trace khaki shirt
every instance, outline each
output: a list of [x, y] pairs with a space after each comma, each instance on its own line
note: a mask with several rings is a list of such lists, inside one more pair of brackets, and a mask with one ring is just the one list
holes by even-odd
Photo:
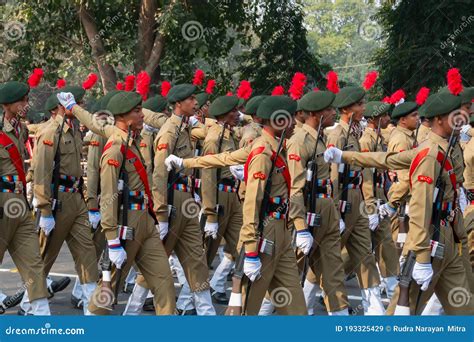
[[[153, 195], [155, 208], [154, 209], [160, 222], [164, 222], [168, 221], [168, 204], [167, 200], [168, 178], [168, 172], [164, 163], [166, 158], [171, 154], [175, 155], [182, 158], [189, 158], [194, 156], [194, 149], [192, 139], [204, 139], [207, 131], [202, 124], [192, 127], [187, 123], [181, 124], [182, 118], [173, 113], [159, 131], [154, 143], [155, 155], [154, 163], [155, 167], [153, 174]], [[187, 176], [192, 175], [192, 170], [183, 170], [179, 172]]]
[[144, 160], [148, 175], [150, 187], [152, 186], [152, 178], [154, 162], [154, 140], [156, 136], [156, 133], [149, 130], [145, 128], [143, 128], [140, 133], [141, 137], [140, 147], [140, 151]]
[[290, 219], [293, 220], [296, 230], [302, 230], [306, 229], [306, 217], [307, 211], [304, 199], [304, 191], [306, 183], [306, 176], [308, 164], [313, 157], [314, 151], [316, 146], [316, 151], [317, 175], [317, 179], [330, 179], [330, 165], [324, 161], [323, 154], [326, 148], [325, 138], [322, 134], [316, 145], [317, 130], [306, 124], [303, 124], [300, 130], [293, 135], [288, 141], [288, 165], [291, 177], [291, 190]]
[[[218, 222], [218, 218], [216, 210], [217, 201], [216, 194], [216, 188], [220, 179], [229, 178], [234, 178], [228, 167], [225, 167], [220, 170], [220, 178], [217, 179], [217, 169], [206, 169], [202, 171], [201, 180], [202, 201], [203, 205], [204, 213], [207, 217], [207, 222]], [[204, 141], [202, 153], [204, 155], [211, 155], [223, 152], [231, 152], [236, 150], [237, 143], [230, 128], [225, 128], [222, 144], [219, 151], [219, 141], [224, 127], [220, 124], [216, 124], [210, 128]]]
[[[367, 208], [367, 213], [376, 213], [377, 198], [386, 201], [387, 199], [384, 192], [384, 189], [377, 187], [374, 196], [374, 181], [373, 183], [374, 172], [376, 172], [378, 177], [386, 177], [385, 171], [374, 168], [364, 168], [363, 173], [362, 191]], [[360, 140], [361, 152], [380, 152], [384, 151], [385, 140], [381, 134], [378, 140], [377, 137], [377, 132], [374, 128], [367, 127], [364, 132]]]
[[391, 126], [390, 124], [390, 126], [384, 129], [381, 129], [381, 134], [384, 139], [385, 143], [388, 144], [389, 142], [390, 136], [392, 132], [395, 128], [395, 126]]
[[[467, 144], [465, 145], [464, 152], [465, 169], [464, 170], [464, 181], [463, 185], [466, 190], [470, 190], [474, 193], [474, 138], [471, 138]], [[466, 218], [466, 215], [474, 210], [474, 205], [467, 205], [464, 215]], [[469, 199], [467, 203], [470, 203]]]
[[53, 213], [51, 208], [52, 200], [52, 191], [51, 187], [53, 174], [54, 162], [54, 158], [58, 145], [60, 150], [60, 158], [59, 173], [62, 175], [72, 176], [78, 178], [82, 177], [81, 158], [82, 142], [80, 133], [78, 127], [71, 128], [67, 123], [64, 124], [61, 139], [59, 142], [60, 128], [64, 120], [62, 116], [57, 115], [50, 124], [39, 133], [36, 152], [37, 156], [34, 175], [34, 191], [37, 202], [37, 206], [41, 211], [42, 216], [49, 216]]
[[104, 137], [94, 133], [92, 133], [89, 140], [89, 145], [87, 157], [87, 183], [86, 200], [87, 206], [89, 210], [99, 209], [99, 201], [98, 196], [100, 192], [100, 161], [104, 147], [107, 141]]
[[[387, 152], [400, 152], [413, 149], [413, 146], [415, 142], [415, 136], [413, 131], [399, 126], [397, 126], [393, 131], [390, 137]], [[401, 202], [407, 201], [410, 192], [409, 185], [409, 169], [404, 170], [397, 170], [396, 174], [399, 182], [392, 183], [388, 195], [389, 200], [392, 205], [399, 206]]]
[[426, 126], [422, 124], [421, 124], [418, 130], [418, 134], [417, 138], [418, 144], [419, 144], [425, 140], [426, 140], [427, 136], [431, 131], [431, 128]]
[[[3, 121], [2, 130], [13, 142], [17, 148], [20, 155], [23, 161], [28, 159], [28, 153], [25, 147], [25, 142], [28, 137], [28, 133], [26, 125], [21, 122], [18, 123], [19, 127], [18, 139], [15, 133], [15, 129], [9, 121], [2, 119]], [[2, 145], [0, 145], [0, 176], [19, 175], [14, 165], [6, 148]], [[25, 169], [25, 165], [23, 162], [23, 169]], [[25, 191], [27, 189], [22, 189]]]

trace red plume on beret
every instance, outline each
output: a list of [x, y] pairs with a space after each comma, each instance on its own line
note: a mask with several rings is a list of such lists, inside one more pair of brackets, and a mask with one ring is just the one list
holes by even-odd
[[293, 100], [297, 100], [301, 98], [303, 94], [304, 88], [306, 84], [306, 76], [302, 73], [297, 71], [294, 75], [289, 88], [288, 92], [290, 96]]
[[216, 81], [212, 79], [208, 81], [206, 87], [205, 92], [210, 95], [211, 94], [213, 93], [215, 85], [216, 85]]
[[168, 93], [171, 88], [171, 83], [167, 81], [163, 81], [161, 84], [161, 94], [163, 97], [167, 97]]
[[142, 71], [137, 75], [136, 80], [136, 90], [141, 96], [143, 100], [146, 100], [148, 96], [150, 85], [151, 79], [147, 72], [146, 71]]
[[200, 69], [197, 69], [195, 72], [193, 79], [193, 85], [198, 86], [202, 86], [205, 76], [204, 72]]
[[56, 83], [56, 88], [59, 89], [60, 89], [66, 86], [66, 81], [63, 79], [58, 79]]
[[252, 91], [251, 85], [249, 81], [245, 80], [242, 80], [239, 85], [238, 89], [237, 90], [237, 97], [240, 98], [247, 100], [251, 97]]
[[371, 71], [367, 73], [364, 81], [362, 85], [365, 90], [367, 91], [372, 88], [376, 81], [378, 77], [378, 72], [376, 71]]
[[462, 78], [458, 68], [452, 68], [448, 70], [447, 75], [448, 90], [454, 95], [458, 95], [463, 91]]
[[233, 95], [232, 91], [228, 91], [226, 94], [226, 96], [233, 96]]
[[338, 78], [338, 74], [337, 73], [333, 71], [329, 71], [327, 74], [327, 84], [326, 86], [328, 90], [336, 94], [339, 92]]
[[117, 82], [116, 85], [116, 90], [122, 91], [124, 89], [124, 85], [123, 82]]
[[396, 105], [399, 101], [406, 98], [406, 95], [402, 88], [396, 91], [390, 96], [390, 102], [392, 105]]
[[92, 88], [95, 84], [97, 82], [98, 78], [97, 74], [94, 73], [90, 73], [87, 78], [82, 84], [83, 89], [87, 90]]
[[422, 87], [418, 92], [416, 96], [416, 100], [415, 100], [418, 105], [419, 106], [423, 105], [427, 99], [430, 93], [430, 89], [426, 87]]
[[285, 89], [280, 85], [279, 85], [275, 87], [272, 92], [271, 95], [274, 96], [284, 95], [285, 91]]
[[132, 91], [135, 87], [135, 76], [133, 75], [129, 75], [125, 77], [125, 91]]
[[382, 100], [382, 102], [389, 104], [391, 104], [391, 101], [389, 96], [385, 96]]
[[35, 68], [33, 71], [33, 72], [28, 79], [28, 83], [30, 87], [30, 88], [34, 88], [38, 86], [44, 74], [43, 70], [40, 68]]

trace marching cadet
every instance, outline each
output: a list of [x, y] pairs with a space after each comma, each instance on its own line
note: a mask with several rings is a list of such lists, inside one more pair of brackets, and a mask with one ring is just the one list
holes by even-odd
[[[464, 223], [466, 232], [468, 236], [468, 257], [470, 257], [470, 261], [471, 269], [474, 270], [474, 260], [473, 256], [474, 248], [474, 140], [472, 137], [465, 146], [464, 151], [465, 168], [464, 177], [464, 186], [466, 193], [467, 204], [464, 213]], [[474, 115], [471, 114], [470, 118], [471, 132], [474, 132]], [[463, 253], [465, 252], [463, 249]]]
[[8, 251], [16, 266], [27, 291], [31, 305], [31, 314], [36, 315], [50, 315], [49, 303], [43, 262], [41, 258], [38, 240], [26, 198], [26, 181], [24, 165], [22, 161], [26, 159], [26, 152], [24, 143], [28, 136], [25, 125], [20, 122], [20, 117], [26, 115], [29, 106], [28, 101], [29, 86], [16, 81], [10, 81], [0, 85], [0, 103], [4, 112], [0, 127], [0, 221], [2, 229], [0, 229], [0, 264], [6, 251]]
[[[373, 168], [365, 168], [363, 171], [364, 180], [362, 186], [362, 191], [367, 210], [369, 221], [369, 227], [372, 232], [372, 246], [387, 293], [388, 298], [391, 298], [398, 282], [397, 278], [399, 271], [398, 254], [391, 233], [390, 219], [388, 217], [382, 218], [379, 217], [378, 208], [388, 201], [385, 192], [386, 171]], [[361, 152], [367, 152], [386, 151], [386, 146], [381, 130], [386, 128], [390, 120], [388, 112], [390, 109], [390, 105], [379, 101], [374, 101], [366, 104], [366, 108], [364, 115], [368, 121], [368, 125], [361, 137], [360, 142]]]
[[[231, 270], [238, 255], [237, 245], [242, 224], [242, 207], [237, 193], [240, 182], [234, 178], [228, 167], [215, 170], [206, 169], [202, 171], [202, 207], [203, 213], [201, 219], [205, 219], [204, 234], [208, 241], [207, 246], [207, 261], [209, 266], [212, 262], [222, 239], [225, 238], [224, 256], [216, 270], [210, 282], [212, 297], [218, 304], [227, 304], [228, 300], [225, 291], [225, 285], [227, 276]], [[217, 119], [217, 124], [209, 128], [208, 133], [203, 144], [203, 155], [216, 154], [223, 152], [236, 150], [237, 143], [234, 138], [232, 129], [239, 123], [239, 115], [236, 110], [239, 100], [236, 96], [219, 96], [209, 106], [209, 114]]]
[[[63, 106], [59, 106], [55, 117], [48, 126], [44, 127], [38, 135], [34, 175], [34, 192], [40, 217], [39, 219], [41, 252], [45, 264], [44, 273], [48, 274], [56, 259], [64, 241], [66, 241], [73, 257], [82, 289], [82, 300], [86, 305], [95, 288], [98, 277], [97, 258], [90, 229], [87, 211], [82, 192], [82, 177], [81, 158], [82, 142], [80, 133], [71, 115], [67, 115]], [[22, 309], [29, 314], [28, 292], [22, 300]], [[83, 313], [87, 313], [86, 306]]]
[[194, 157], [192, 139], [204, 139], [206, 131], [198, 124], [197, 119], [193, 118], [197, 104], [194, 93], [196, 89], [192, 84], [181, 84], [173, 87], [168, 94], [168, 101], [173, 107], [173, 113], [160, 130], [155, 141], [155, 167], [153, 175], [153, 197], [155, 201], [155, 211], [160, 228], [160, 232], [165, 241], [165, 247], [168, 255], [174, 250], [184, 270], [187, 282], [181, 291], [188, 291], [187, 286], [192, 295], [196, 309], [198, 315], [215, 315], [209, 288], [208, 271], [205, 252], [202, 246], [202, 236], [197, 216], [197, 209], [192, 192], [193, 188], [192, 170], [185, 170], [169, 173], [164, 163], [166, 158], [173, 153], [180, 157]]
[[[324, 162], [323, 155], [326, 148], [325, 138], [323, 132], [325, 128], [333, 125], [336, 113], [332, 104], [335, 97], [334, 93], [327, 91], [319, 91], [306, 94], [299, 101], [299, 108], [306, 113], [306, 122], [288, 141], [288, 163], [291, 179], [291, 191], [290, 218], [293, 222], [296, 230], [296, 245], [310, 258], [308, 263], [316, 278], [314, 283], [308, 276], [304, 281], [304, 292], [309, 314], [312, 314], [314, 305], [309, 304], [315, 301], [316, 281], [325, 293], [325, 304], [329, 315], [348, 315], [348, 300], [344, 282], [344, 270], [342, 266], [339, 225], [340, 217], [332, 198], [332, 184], [330, 178], [330, 165]], [[311, 163], [315, 163], [312, 176], [317, 183], [316, 193], [312, 193], [312, 189], [307, 188], [307, 174], [311, 169]], [[311, 218], [309, 204], [310, 197], [317, 198], [312, 221], [307, 218]]]
[[[331, 177], [335, 193], [334, 199], [338, 207], [346, 228], [341, 235], [342, 246], [346, 247], [354, 267], [354, 271], [357, 275], [362, 295], [362, 302], [365, 315], [381, 315], [385, 313], [384, 307], [381, 300], [379, 286], [380, 282], [374, 256], [371, 250], [371, 243], [369, 223], [361, 189], [362, 179], [362, 169], [357, 166], [346, 164], [332, 166]], [[365, 92], [361, 87], [343, 87], [336, 95], [333, 105], [339, 109], [341, 117], [339, 125], [330, 132], [327, 141], [329, 146], [335, 146], [343, 150], [361, 151], [359, 140], [361, 132], [360, 121], [365, 110], [364, 100]]]
[[[458, 252], [458, 242], [456, 212], [456, 175], [453, 169], [453, 161], [448, 149], [452, 148], [453, 136], [459, 133], [458, 129], [453, 127], [452, 112], [460, 109], [461, 97], [447, 92], [440, 92], [429, 97], [425, 104], [426, 118], [431, 120], [431, 130], [426, 140], [414, 150], [400, 153], [363, 153], [343, 152], [333, 148], [326, 151], [325, 157], [327, 161], [343, 162], [369, 167], [400, 169], [409, 164], [409, 181], [411, 189], [409, 231], [403, 251], [402, 264], [410, 252], [414, 252], [416, 260], [411, 275], [418, 286], [410, 286], [409, 308], [394, 305], [398, 302], [398, 288], [392, 299], [388, 312], [403, 315], [420, 313], [423, 307], [418, 307], [435, 293], [447, 315], [473, 315], [474, 305], [462, 259]], [[452, 299], [460, 294], [466, 294], [461, 305]], [[437, 222], [433, 222], [433, 217], [437, 217]], [[439, 188], [440, 183], [445, 186]]]
[[303, 126], [306, 120], [307, 116], [307, 115], [304, 110], [302, 110], [299, 99], [297, 102], [297, 109], [295, 115], [295, 121], [296, 123], [294, 133], [297, 133]]
[[[147, 175], [139, 150], [139, 133], [143, 126], [142, 99], [139, 94], [132, 92], [118, 92], [108, 101], [107, 109], [115, 117], [115, 126], [98, 127], [91, 122], [88, 112], [76, 105], [72, 94], [62, 93], [58, 95], [59, 100], [67, 109], [73, 113], [89, 128], [110, 136], [104, 148], [100, 163], [101, 203], [101, 226], [107, 240], [109, 259], [116, 266], [111, 278], [101, 281], [111, 281], [113, 291], [118, 284], [123, 284], [122, 278], [126, 276], [131, 266], [136, 263], [146, 281], [154, 295], [156, 314], [165, 315], [172, 315], [175, 309], [174, 288], [166, 253], [160, 238], [160, 232], [156, 229], [154, 216], [151, 211], [153, 203]], [[103, 314], [108, 313], [101, 298], [101, 289], [97, 288], [89, 304], [89, 311], [94, 314]], [[121, 221], [117, 216], [119, 201], [115, 198], [120, 191], [123, 197], [123, 191], [129, 191], [129, 199], [128, 208], [121, 208]], [[123, 171], [129, 180], [123, 188], [119, 190], [119, 180]], [[133, 230], [132, 239], [126, 241], [127, 237], [129, 230]], [[124, 272], [117, 272], [120, 268]], [[128, 222], [124, 222], [125, 217]]]

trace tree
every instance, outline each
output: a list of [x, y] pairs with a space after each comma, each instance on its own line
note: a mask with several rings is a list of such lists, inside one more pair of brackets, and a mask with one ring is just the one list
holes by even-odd
[[385, 46], [376, 53], [374, 60], [381, 70], [381, 81], [384, 88], [389, 92], [402, 88], [413, 98], [418, 90], [424, 85], [435, 90], [446, 85], [446, 73], [449, 68], [456, 67], [460, 69], [465, 86], [472, 85], [474, 77], [474, 65], [471, 60], [474, 53], [474, 31], [471, 27], [474, 23], [474, 16], [468, 14], [472, 13], [472, 1], [445, 1], [427, 0], [423, 1], [409, 0], [402, 0], [395, 6], [385, 5], [379, 11], [377, 18], [382, 27], [386, 42]]

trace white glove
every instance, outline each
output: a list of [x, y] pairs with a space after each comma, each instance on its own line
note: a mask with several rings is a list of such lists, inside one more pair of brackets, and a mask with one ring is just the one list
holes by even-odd
[[158, 228], [160, 236], [160, 239], [163, 240], [168, 233], [169, 228], [169, 224], [167, 221], [163, 222], [159, 221], [158, 224]]
[[460, 187], [459, 190], [459, 206], [462, 212], [464, 212], [467, 205], [468, 205], [468, 201], [467, 200], [465, 191], [463, 187]]
[[379, 225], [379, 215], [377, 214], [373, 214], [368, 216], [369, 220], [369, 227], [371, 231], [375, 232], [375, 231]]
[[90, 211], [88, 212], [89, 216], [89, 221], [91, 225], [94, 230], [97, 229], [99, 223], [101, 219], [101, 215], [99, 211]]
[[262, 265], [259, 257], [257, 256], [245, 256], [244, 263], [244, 272], [245, 274], [250, 280], [252, 282], [256, 280], [260, 277], [260, 272]]
[[217, 237], [218, 227], [218, 223], [216, 222], [207, 222], [207, 220], [204, 228], [205, 236], [206, 237], [211, 237], [211, 235], [213, 239], [216, 239]]
[[76, 105], [76, 102], [73, 94], [69, 92], [61, 92], [57, 94], [57, 97], [59, 101], [62, 106], [69, 110], [75, 105]]
[[39, 225], [40, 227], [43, 231], [46, 236], [48, 236], [55, 227], [55, 220], [53, 216], [46, 216], [48, 217], [41, 216], [40, 218]]
[[32, 202], [33, 208], [35, 208], [36, 210], [38, 202], [36, 198], [34, 196]]
[[421, 263], [415, 262], [415, 263], [412, 274], [413, 280], [415, 280], [418, 285], [421, 285], [421, 290], [424, 291], [427, 289], [433, 276], [433, 271], [431, 263]]
[[467, 125], [462, 126], [460, 133], [461, 141], [466, 142], [468, 142], [471, 138], [470, 131], [471, 133], [471, 127], [469, 124]]
[[344, 234], [343, 233], [345, 230], [346, 229], [344, 220], [342, 219], [340, 219], [339, 222], [339, 226], [340, 234]]
[[329, 147], [324, 153], [324, 159], [326, 163], [335, 163], [340, 164], [342, 161], [342, 151], [339, 149], [335, 147]]
[[143, 128], [147, 131], [153, 133], [157, 133], [159, 130], [160, 129], [147, 125], [148, 124], [143, 124]]
[[378, 214], [382, 220], [383, 219], [386, 217], [390, 217], [389, 218], [393, 217], [396, 213], [396, 208], [391, 205], [388, 202], [384, 204], [379, 206], [378, 213]]
[[296, 246], [306, 255], [308, 255], [310, 251], [313, 244], [313, 239], [314, 241], [312, 234], [307, 230], [303, 230], [301, 231], [297, 231], [296, 238]]
[[112, 263], [116, 265], [117, 269], [119, 269], [125, 264], [127, 256], [126, 252], [121, 245], [120, 242], [119, 238], [118, 238], [111, 240], [107, 240], [109, 252], [109, 258]]
[[199, 195], [195, 192], [194, 194], [194, 198], [195, 202], [199, 204], [201, 203], [201, 199]]
[[244, 179], [244, 166], [242, 165], [232, 165], [234, 166], [230, 166], [229, 169], [233, 176], [237, 179], [241, 181], [245, 180]]
[[165, 160], [165, 164], [166, 166], [168, 171], [171, 171], [173, 168], [178, 169], [182, 168], [183, 164], [183, 159], [171, 154]]
[[239, 115], [239, 122], [242, 122], [244, 119], [244, 115], [245, 117], [244, 113], [243, 113], [240, 111], [238, 111]]
[[198, 118], [194, 117], [196, 116], [192, 116], [190, 117], [189, 118], [189, 123], [191, 127], [195, 126], [197, 122], [198, 123], [199, 122]]

